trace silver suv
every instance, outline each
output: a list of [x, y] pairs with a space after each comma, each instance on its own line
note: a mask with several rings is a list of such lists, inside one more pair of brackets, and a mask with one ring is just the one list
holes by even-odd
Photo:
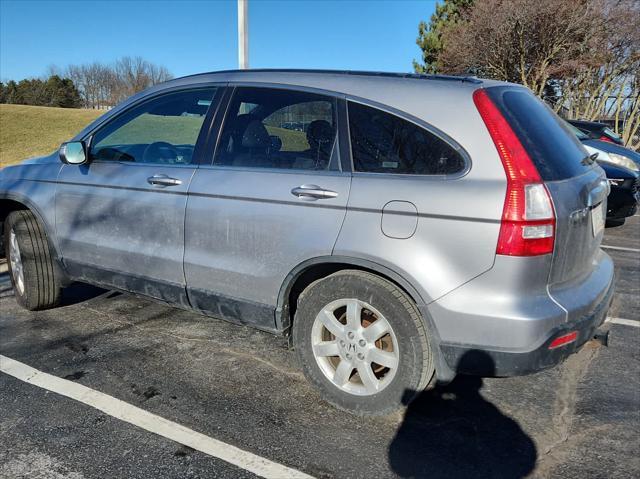
[[611, 299], [614, 270], [611, 259], [600, 248], [608, 187], [603, 173], [554, 113], [522, 86], [473, 78], [330, 71], [255, 70], [208, 73], [173, 80], [138, 94], [96, 120], [54, 154], [4, 169], [0, 175], [0, 219], [17, 301], [31, 311], [56, 306], [65, 285], [77, 281], [138, 293], [213, 316], [290, 337], [305, 374], [328, 402], [359, 414], [383, 414], [402, 406], [428, 385], [448, 382], [458, 373], [498, 376], [520, 375], [556, 365], [590, 339], [605, 317]]

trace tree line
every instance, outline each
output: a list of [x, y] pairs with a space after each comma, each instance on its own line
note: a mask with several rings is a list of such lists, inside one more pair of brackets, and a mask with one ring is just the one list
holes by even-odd
[[46, 79], [25, 79], [18, 82], [11, 80], [6, 85], [0, 82], [0, 103], [6, 103], [71, 108], [78, 108], [82, 106], [82, 100], [79, 92], [73, 83], [69, 78], [62, 78], [57, 75], [52, 75]]
[[140, 57], [123, 57], [112, 63], [96, 62], [78, 65], [70, 65], [64, 68], [53, 65], [49, 67], [45, 79], [25, 79], [18, 82], [12, 80], [4, 84], [0, 83], [0, 103], [6, 103], [73, 108], [107, 109], [116, 105], [128, 97], [149, 87], [174, 78], [166, 67], [152, 63]]
[[570, 119], [608, 121], [623, 138], [626, 145], [636, 149], [640, 147], [640, 17], [640, 3], [636, 0], [446, 0], [438, 4], [429, 22], [419, 22], [417, 42], [422, 52], [421, 61], [414, 61], [414, 71], [422, 73], [467, 74], [524, 84], [562, 115]]

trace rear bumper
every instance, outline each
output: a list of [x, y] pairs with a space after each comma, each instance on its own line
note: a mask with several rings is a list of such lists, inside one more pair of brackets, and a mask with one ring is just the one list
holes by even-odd
[[[551, 255], [526, 258], [498, 256], [492, 269], [429, 305], [425, 308], [436, 330], [440, 353], [438, 379], [445, 382], [458, 373], [470, 373], [488, 376], [504, 376], [523, 375], [550, 367], [560, 362], [587, 341], [605, 318], [613, 296], [614, 266], [610, 257], [600, 250], [593, 260], [589, 273], [555, 286], [547, 286]], [[573, 330], [577, 332], [576, 341], [550, 351], [549, 346], [554, 339]]]
[[[453, 345], [442, 344], [441, 349], [444, 359], [448, 366], [458, 373], [478, 375], [488, 377], [501, 377], [525, 375], [555, 366], [577, 351], [589, 340], [593, 338], [598, 327], [604, 322], [613, 297], [614, 287], [612, 281], [604, 298], [593, 311], [573, 321], [554, 328], [542, 345], [532, 351], [524, 352], [513, 352], [482, 349]], [[568, 344], [553, 349], [549, 349], [550, 344], [557, 338], [574, 331], [578, 332], [576, 340]]]

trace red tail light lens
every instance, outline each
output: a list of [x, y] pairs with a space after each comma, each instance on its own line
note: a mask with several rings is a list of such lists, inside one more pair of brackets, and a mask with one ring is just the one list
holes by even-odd
[[550, 195], [531, 159], [507, 121], [483, 89], [475, 91], [473, 95], [474, 102], [487, 128], [499, 154], [507, 177], [507, 189], [496, 253], [511, 256], [532, 256], [553, 253], [555, 233], [555, 215]]
[[602, 135], [599, 139], [600, 141], [604, 141], [612, 143], [614, 143], [609, 137]]
[[553, 340], [548, 347], [548, 349], [554, 349], [572, 343], [576, 340], [578, 334], [576, 330], [566, 334], [558, 337]]

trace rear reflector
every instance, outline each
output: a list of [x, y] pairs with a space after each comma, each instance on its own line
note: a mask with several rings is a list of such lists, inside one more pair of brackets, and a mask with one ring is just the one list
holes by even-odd
[[518, 256], [532, 256], [553, 253], [555, 233], [555, 214], [549, 193], [531, 159], [506, 119], [492, 101], [483, 89], [474, 91], [473, 100], [487, 128], [501, 159], [507, 178], [507, 188], [496, 252], [501, 255]]
[[552, 341], [548, 348], [549, 349], [554, 349], [574, 342], [577, 338], [578, 333], [576, 330], [571, 332], [560, 336]]

